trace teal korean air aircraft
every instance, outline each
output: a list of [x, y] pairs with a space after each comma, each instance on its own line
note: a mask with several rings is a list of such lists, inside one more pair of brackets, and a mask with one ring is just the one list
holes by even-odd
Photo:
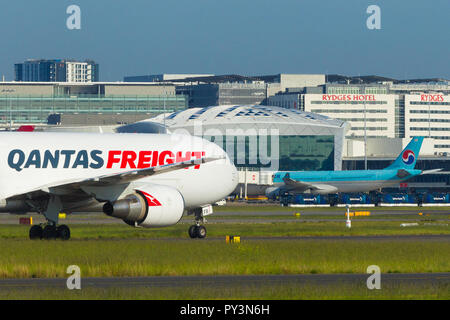
[[346, 193], [365, 192], [382, 188], [394, 185], [419, 175], [432, 173], [440, 171], [441, 169], [424, 171], [414, 169], [424, 137], [414, 137], [393, 163], [387, 168], [380, 170], [358, 170], [336, 171], [303, 171], [277, 172], [274, 176], [273, 180], [274, 186], [266, 189], [266, 195], [271, 198], [286, 192], [293, 193], [328, 194], [343, 192]]

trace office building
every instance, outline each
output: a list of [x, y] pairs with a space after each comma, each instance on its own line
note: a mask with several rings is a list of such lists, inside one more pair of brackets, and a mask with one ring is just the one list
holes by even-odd
[[22, 63], [15, 64], [14, 69], [15, 81], [24, 82], [83, 82], [99, 82], [99, 68], [98, 64], [90, 60], [83, 61], [55, 59], [55, 60], [30, 59]]

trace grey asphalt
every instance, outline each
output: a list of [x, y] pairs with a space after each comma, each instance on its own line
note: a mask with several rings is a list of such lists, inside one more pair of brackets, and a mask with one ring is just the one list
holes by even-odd
[[[285, 211], [279, 210], [258, 210], [258, 206], [253, 206], [255, 210], [247, 211], [229, 211], [218, 211], [210, 217], [210, 223], [263, 223], [288, 222], [307, 222], [344, 221], [345, 207], [340, 210], [332, 210], [328, 208], [291, 208], [292, 210]], [[357, 209], [371, 212], [371, 218], [358, 217], [358, 221], [394, 221], [401, 222], [409, 220], [405, 222], [418, 221], [422, 221], [425, 216], [420, 217], [417, 213], [429, 214], [433, 214], [435, 222], [449, 222], [450, 210], [445, 208], [441, 209], [413, 208], [391, 209], [372, 210], [368, 208], [366, 209]], [[65, 220], [61, 218], [60, 223], [73, 224], [124, 224], [120, 219], [108, 217], [102, 213], [93, 213], [91, 214], [77, 214], [69, 215]], [[18, 221], [21, 216], [1, 213], [0, 216], [0, 224], [18, 224]], [[32, 216], [34, 223], [44, 223], [45, 220], [43, 216], [36, 214], [24, 216]], [[193, 217], [183, 217], [180, 223], [193, 223]], [[301, 213], [301, 218], [293, 219], [293, 212], [297, 212]], [[338, 216], [335, 218], [320, 218], [323, 216]], [[339, 218], [340, 214], [343, 218]]]
[[[258, 211], [257, 209], [249, 211], [219, 211], [214, 214], [218, 216], [292, 216], [293, 212], [299, 212], [303, 216], [307, 216], [312, 217], [317, 216], [344, 215], [347, 209], [343, 208], [332, 210], [328, 208], [308, 208], [294, 207], [289, 210], [262, 210]], [[391, 215], [417, 215], [421, 212], [427, 214], [450, 215], [450, 209], [435, 209], [431, 210], [426, 208], [404, 208], [400, 209], [396, 208], [391, 209], [387, 208], [372, 210], [374, 209], [369, 207], [367, 208], [350, 208], [350, 212], [355, 211], [370, 211], [372, 215], [376, 216]]]
[[[445, 242], [450, 241], [450, 235], [446, 234], [441, 235], [395, 235], [353, 236], [286, 236], [264, 237], [248, 237], [242, 236], [240, 241], [253, 240], [265, 240], [269, 241], [280, 240], [312, 240], [316, 241], [327, 240], [333, 240], [338, 241], [342, 240], [355, 241], [438, 241]], [[197, 239], [198, 241], [213, 240], [217, 240], [220, 238], [210, 238], [212, 237], [204, 239]], [[224, 240], [221, 237], [220, 240]]]
[[[223, 219], [216, 217], [212, 219], [206, 220], [210, 223], [238, 223], [242, 224], [245, 223], [252, 224], [275, 223], [288, 223], [321, 222], [345, 222], [345, 217], [343, 216], [340, 218], [328, 218], [324, 219], [318, 218], [307, 218], [303, 217], [298, 219], [294, 218], [289, 219], [287, 218], [261, 218], [257, 217], [251, 218], [229, 218]], [[358, 217], [356, 221], [361, 222], [403, 222], [407, 223], [415, 222], [428, 223], [423, 219], [419, 218], [415, 219], [411, 217], [400, 219], [402, 218], [374, 218], [372, 214], [372, 218], [364, 218]], [[431, 222], [442, 224], [447, 226], [450, 221], [446, 216], [441, 218], [434, 218]], [[192, 223], [192, 220], [184, 220], [179, 223]]]
[[[248, 241], [290, 241], [294, 240], [303, 241], [325, 241], [329, 240], [338, 241], [348, 241], [352, 242], [359, 241], [364, 241], [368, 242], [373, 241], [433, 241], [445, 242], [450, 241], [450, 235], [396, 235], [352, 236], [272, 236], [268, 237], [254, 236], [240, 236], [241, 243]], [[175, 242], [188, 242], [199, 241], [203, 242], [212, 241], [225, 241], [225, 237], [214, 237], [208, 236], [204, 239], [195, 239], [174, 237], [142, 238], [133, 239], [133, 241]], [[119, 241], [128, 241], [118, 238], [107, 239], [112, 242]]]
[[[222, 287], [240, 285], [238, 286], [279, 285], [292, 285], [313, 284], [318, 285], [322, 284], [326, 285], [333, 284], [365, 284], [369, 274], [299, 274], [295, 275], [240, 275], [196, 276], [166, 276], [144, 277], [99, 278], [81, 278], [81, 288], [113, 288], [117, 287], [124, 288], [149, 287], [160, 288], [192, 287], [197, 286], [218, 288]], [[386, 284], [425, 283], [429, 284], [446, 285], [450, 285], [450, 273], [413, 273], [409, 274], [393, 273], [389, 273], [385, 274], [381, 273], [381, 284]], [[66, 279], [62, 278], [53, 279], [14, 279], [0, 280], [0, 289], [51, 288], [66, 288]]]

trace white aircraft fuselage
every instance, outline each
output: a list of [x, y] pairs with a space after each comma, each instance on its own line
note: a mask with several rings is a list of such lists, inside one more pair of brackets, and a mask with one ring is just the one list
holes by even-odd
[[[238, 182], [236, 169], [224, 151], [218, 146], [201, 138], [185, 135], [147, 134], [103, 134], [81, 133], [15, 133], [0, 133], [0, 200], [41, 191], [50, 193], [57, 187], [56, 194], [64, 194], [64, 185], [68, 184], [72, 186], [78, 182], [105, 176], [115, 176], [135, 170], [140, 170], [151, 167], [160, 167], [189, 160], [211, 157], [217, 157], [221, 159], [160, 174], [150, 175], [135, 180], [132, 184], [151, 184], [169, 186], [177, 189], [183, 198], [185, 209], [193, 208], [212, 203], [224, 198], [234, 190]], [[106, 187], [101, 187], [101, 192], [94, 191], [97, 186], [85, 186], [81, 183], [80, 188], [87, 193], [102, 198], [96, 200], [117, 200], [115, 199], [104, 199]], [[115, 184], [109, 187], [116, 188]]]

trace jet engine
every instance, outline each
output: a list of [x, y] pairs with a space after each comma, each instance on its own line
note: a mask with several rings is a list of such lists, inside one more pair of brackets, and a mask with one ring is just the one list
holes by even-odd
[[0, 199], [0, 212], [5, 212], [13, 214], [24, 214], [28, 212], [33, 211], [31, 207], [23, 200], [15, 200], [7, 199], [9, 200]]
[[157, 185], [147, 185], [135, 189], [135, 192], [127, 195], [125, 197], [114, 202], [106, 202], [103, 207], [103, 212], [107, 215], [121, 219], [128, 224], [134, 226], [149, 227], [162, 227], [176, 224], [182, 217], [184, 210], [184, 199], [178, 190], [169, 186]]
[[277, 198], [276, 197], [280, 195], [280, 188], [278, 187], [268, 187], [267, 189], [266, 187], [265, 193], [268, 198], [273, 200]]
[[325, 195], [335, 193], [339, 192], [338, 191], [337, 187], [329, 185], [321, 184], [317, 184], [319, 185], [315, 185], [315, 189], [310, 189], [310, 191], [305, 193], [317, 194], [321, 195]]

